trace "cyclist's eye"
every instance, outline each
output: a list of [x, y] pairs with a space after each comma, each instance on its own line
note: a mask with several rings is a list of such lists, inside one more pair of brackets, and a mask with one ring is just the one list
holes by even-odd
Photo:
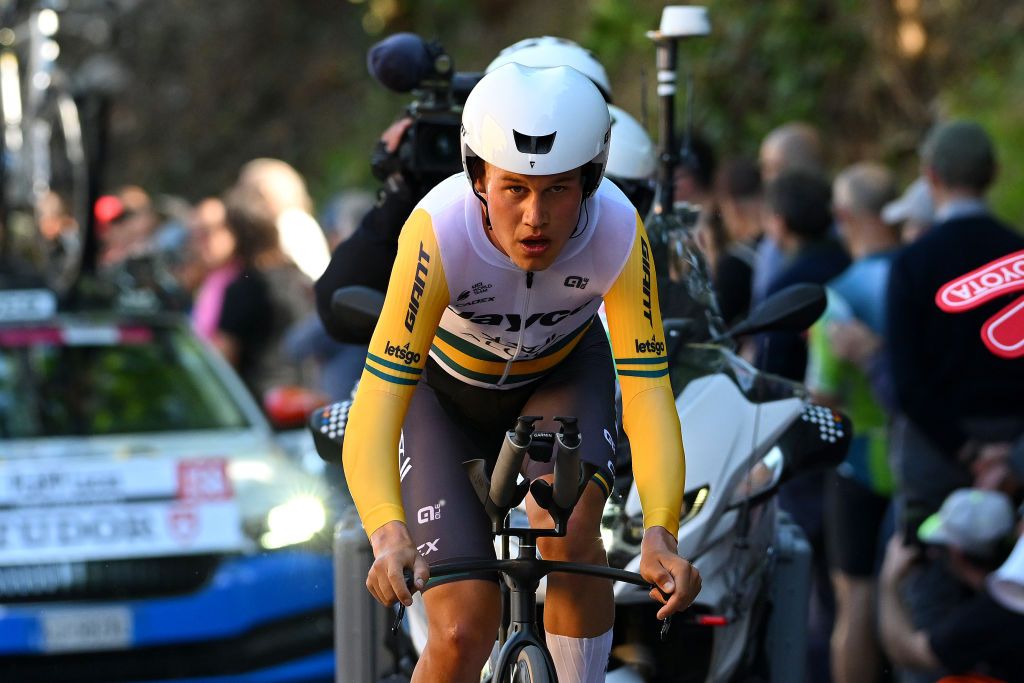
[[566, 191], [567, 187], [563, 185], [557, 185], [549, 188], [549, 191], [553, 193], [560, 193]]
[[525, 187], [516, 185], [514, 186], [509, 186], [507, 189], [508, 192], [512, 194], [521, 194], [525, 191]]

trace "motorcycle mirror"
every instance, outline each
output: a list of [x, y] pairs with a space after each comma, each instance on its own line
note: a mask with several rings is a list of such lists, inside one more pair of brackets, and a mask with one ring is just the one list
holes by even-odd
[[792, 285], [770, 296], [754, 309], [748, 317], [723, 334], [711, 341], [715, 342], [766, 331], [803, 331], [812, 325], [824, 312], [827, 304], [825, 289], [820, 285], [806, 283]]
[[322, 460], [329, 464], [341, 465], [342, 451], [349, 410], [351, 406], [351, 399], [322, 406], [310, 413], [306, 424], [313, 438], [315, 449]]
[[751, 505], [756, 504], [774, 495], [781, 485], [804, 474], [830, 469], [842, 463], [848, 452], [852, 437], [852, 423], [847, 416], [824, 406], [809, 404], [804, 409], [799, 419], [793, 422], [783, 434], [774, 448], [752, 467], [733, 493], [729, 505], [730, 509], [745, 504]]
[[354, 285], [337, 289], [333, 294], [331, 300], [331, 312], [340, 325], [351, 331], [353, 337], [357, 336], [364, 337], [369, 340], [373, 333], [383, 307], [385, 295], [377, 290], [362, 285]]
[[778, 441], [784, 456], [783, 482], [802, 473], [835, 467], [846, 458], [852, 438], [853, 428], [851, 420], [844, 414], [824, 406], [812, 404], [805, 407], [800, 419], [792, 425]]

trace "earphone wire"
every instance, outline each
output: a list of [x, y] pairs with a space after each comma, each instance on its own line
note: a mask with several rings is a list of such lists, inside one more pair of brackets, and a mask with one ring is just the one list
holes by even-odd
[[[589, 223], [589, 208], [587, 205], [587, 199], [584, 199], [581, 203], [580, 212], [578, 213], [577, 224], [576, 228], [570, 236], [570, 239], [576, 238], [585, 231]], [[580, 216], [585, 213], [586, 215], [586, 219], [581, 229], [579, 226], [579, 222]]]
[[486, 200], [476, 189], [473, 185], [472, 190], [474, 194], [482, 204], [484, 208], [485, 220], [485, 224], [488, 231], [492, 230], [492, 227], [489, 216], [489, 208]]

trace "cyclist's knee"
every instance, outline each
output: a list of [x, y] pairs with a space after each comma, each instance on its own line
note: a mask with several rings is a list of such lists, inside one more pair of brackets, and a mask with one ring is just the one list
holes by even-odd
[[429, 626], [427, 647], [433, 655], [451, 662], [465, 662], [470, 669], [481, 666], [491, 650], [500, 619], [500, 600], [497, 584], [485, 581], [460, 581], [436, 587], [425, 594]]
[[[605, 557], [604, 548], [600, 538], [600, 520], [604, 505], [604, 496], [596, 485], [590, 484], [584, 492], [569, 521], [566, 536], [562, 538], [538, 538], [538, 548], [544, 559], [590, 563], [603, 563]], [[550, 526], [550, 518], [547, 511], [541, 509], [535, 505], [530, 506], [529, 513], [531, 525], [535, 527]]]
[[597, 530], [591, 527], [583, 528], [581, 524], [575, 526], [570, 522], [568, 533], [565, 538], [550, 538], [538, 539], [538, 548], [543, 558], [558, 561], [566, 561], [588, 563], [602, 563], [605, 557], [604, 548]]
[[471, 620], [464, 620], [447, 624], [437, 634], [431, 632], [428, 641], [428, 646], [445, 652], [447, 657], [467, 662], [467, 666], [479, 668], [490, 653], [496, 637], [497, 625], [492, 630], [489, 623], [486, 627]]

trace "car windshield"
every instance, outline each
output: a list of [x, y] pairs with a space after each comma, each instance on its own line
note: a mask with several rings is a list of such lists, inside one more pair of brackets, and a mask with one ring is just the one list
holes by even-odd
[[64, 322], [53, 324], [0, 328], [0, 438], [12, 439], [46, 437], [90, 436], [236, 428], [249, 427], [249, 420], [206, 358], [198, 340], [186, 328], [171, 324]]

